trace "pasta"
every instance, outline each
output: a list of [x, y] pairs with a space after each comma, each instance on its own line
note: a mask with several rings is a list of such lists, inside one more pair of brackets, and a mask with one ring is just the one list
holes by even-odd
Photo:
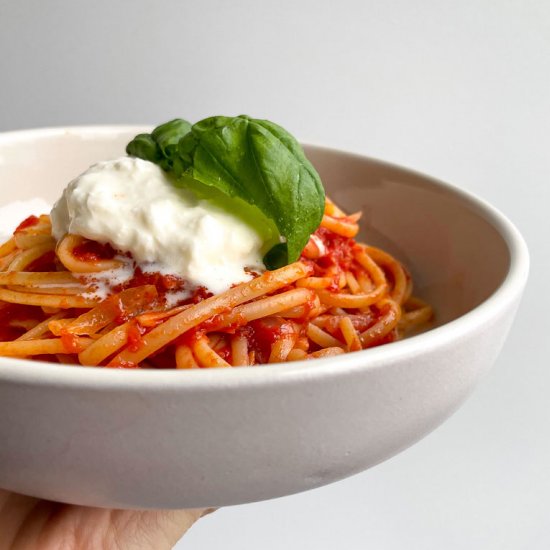
[[218, 295], [212, 295], [200, 287], [174, 305], [167, 299], [168, 293], [184, 289], [186, 282], [174, 276], [136, 272], [133, 277], [117, 286], [105, 298], [99, 290], [101, 278], [123, 267], [124, 261], [111, 247], [68, 234], [58, 243], [52, 238], [49, 216], [30, 217], [20, 225], [9, 240], [0, 246], [0, 355], [90, 366], [121, 368], [226, 368], [327, 357], [392, 342], [427, 324], [434, 315], [430, 306], [412, 295], [412, 279], [403, 265], [386, 252], [354, 240], [359, 230], [360, 213], [347, 215], [327, 198], [322, 223], [311, 237], [298, 261], [273, 271], [267, 271]]

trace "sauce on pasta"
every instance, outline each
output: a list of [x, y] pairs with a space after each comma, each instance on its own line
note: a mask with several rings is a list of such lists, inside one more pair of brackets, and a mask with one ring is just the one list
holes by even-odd
[[412, 280], [404, 266], [384, 250], [354, 241], [359, 229], [359, 213], [347, 215], [327, 198], [322, 224], [311, 236], [298, 261], [276, 270], [253, 274], [255, 278], [214, 296], [201, 286], [191, 288], [176, 275], [143, 271], [137, 266], [131, 278], [119, 284], [111, 284], [108, 297], [98, 295], [99, 281], [124, 265], [124, 258], [110, 247], [75, 235], [67, 235], [57, 244], [52, 236], [49, 216], [29, 217], [18, 226], [12, 238], [0, 246], [0, 355], [111, 368], [222, 368], [328, 357], [380, 345], [396, 340], [426, 324], [432, 317], [431, 307], [412, 295]]

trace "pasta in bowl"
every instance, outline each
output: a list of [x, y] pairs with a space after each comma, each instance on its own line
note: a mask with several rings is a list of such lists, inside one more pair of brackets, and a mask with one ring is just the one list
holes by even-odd
[[432, 308], [412, 295], [413, 282], [405, 267], [385, 251], [356, 242], [361, 212], [346, 214], [324, 194], [321, 179], [291, 134], [268, 121], [243, 117], [211, 117], [192, 125], [179, 118], [137, 135], [125, 147], [129, 156], [98, 162], [68, 184], [49, 215], [31, 215], [19, 224], [12, 237], [0, 247], [0, 328], [3, 332], [0, 355], [46, 359], [68, 364], [122, 368], [204, 368], [254, 365], [333, 356], [391, 342], [432, 318]]
[[[306, 154], [321, 175], [334, 206], [327, 206], [349, 212], [364, 212], [356, 242], [368, 242], [352, 251], [357, 256], [366, 250], [388, 279], [388, 292], [400, 288], [387, 261], [376, 250], [400, 259], [409, 270], [418, 295], [434, 307], [435, 317], [429, 331], [389, 344], [311, 361], [296, 360], [257, 367], [166, 369], [68, 367], [8, 357], [0, 358], [0, 396], [1, 412], [0, 487], [42, 497], [89, 505], [127, 507], [171, 507], [218, 506], [275, 497], [319, 486], [365, 469], [402, 450], [436, 427], [463, 401], [479, 377], [496, 358], [525, 284], [528, 262], [524, 243], [513, 226], [499, 213], [475, 197], [420, 174], [362, 157], [318, 147], [305, 147]], [[5, 162], [0, 167], [0, 178], [10, 182], [9, 191], [3, 191], [2, 203], [40, 196], [53, 204], [65, 183], [98, 160], [118, 157], [139, 128], [94, 127], [17, 132], [1, 136], [0, 147]], [[324, 289], [310, 287], [328, 282], [310, 279], [324, 275], [304, 269], [299, 278], [267, 296], [235, 306], [241, 308], [290, 292], [321, 296]], [[324, 324], [311, 324], [348, 346], [345, 336]], [[353, 297], [354, 281], [345, 276], [340, 293]], [[56, 320], [60, 331], [87, 312]], [[218, 351], [214, 340], [219, 331], [206, 331], [208, 351]], [[199, 330], [196, 340], [186, 343], [197, 362], [196, 344], [203, 341]], [[21, 152], [33, 150], [33, 163], [23, 162]], [[234, 334], [226, 332], [224, 345], [231, 347]], [[210, 297], [179, 312], [172, 319], [207, 301]], [[411, 304], [406, 310], [423, 310], [423, 304]], [[368, 328], [353, 326], [359, 336]], [[73, 336], [98, 341], [91, 335]], [[301, 317], [286, 317], [290, 324]], [[307, 354], [318, 351], [312, 344]], [[224, 309], [218, 315], [232, 315]]]
[[[404, 267], [389, 254], [375, 247], [356, 243], [353, 237], [358, 233], [357, 216], [347, 216], [328, 199], [321, 225], [310, 238], [299, 261], [274, 271], [268, 271], [213, 297], [201, 286], [189, 295], [181, 295], [181, 304], [170, 307], [167, 300], [186, 284], [175, 276], [132, 269], [130, 279], [121, 283], [117, 273], [130, 259], [113, 259], [114, 250], [76, 235], [64, 235], [56, 249], [48, 216], [26, 218], [0, 250], [0, 286], [3, 340], [10, 335], [19, 335], [11, 341], [0, 342], [0, 356], [39, 357], [64, 363], [125, 368], [160, 368], [173, 366], [180, 369], [243, 366], [332, 356], [390, 342], [428, 321], [432, 315], [431, 307], [411, 295], [413, 282]], [[97, 289], [115, 276], [117, 282], [114, 292], [101, 300]]]

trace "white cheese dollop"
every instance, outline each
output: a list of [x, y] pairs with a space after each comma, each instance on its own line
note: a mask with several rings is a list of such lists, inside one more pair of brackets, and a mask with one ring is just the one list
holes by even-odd
[[219, 293], [238, 283], [252, 279], [245, 269], [264, 271], [261, 250], [263, 243], [258, 233], [240, 219], [204, 200], [199, 200], [189, 191], [176, 188], [163, 170], [154, 163], [133, 157], [122, 157], [117, 159], [98, 163], [70, 182], [51, 211], [52, 231], [58, 241], [67, 233], [76, 234], [103, 243], [109, 243], [117, 250], [130, 253], [138, 265], [146, 271], [156, 271], [177, 275], [197, 286], [204, 286], [213, 293]]

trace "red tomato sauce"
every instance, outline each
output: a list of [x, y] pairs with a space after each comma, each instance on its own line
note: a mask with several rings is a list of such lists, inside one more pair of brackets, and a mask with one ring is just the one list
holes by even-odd
[[201, 337], [205, 335], [206, 331], [198, 327], [196, 327], [187, 331], [180, 336], [175, 340], [175, 345], [185, 345], [191, 348]]
[[249, 350], [255, 353], [256, 362], [267, 363], [270, 355], [272, 345], [285, 335], [294, 333], [292, 326], [289, 322], [276, 318], [264, 318], [249, 322], [245, 327], [238, 329], [247, 339]]
[[232, 363], [232, 358], [231, 349], [229, 345], [226, 345], [216, 351], [220, 357], [230, 364]]
[[137, 352], [143, 345], [143, 336], [145, 332], [145, 328], [140, 326], [137, 322], [132, 322], [128, 329], [128, 349], [132, 352]]
[[67, 354], [77, 354], [79, 353], [84, 349], [80, 343], [77, 335], [66, 332], [62, 332], [61, 337], [60, 335], [61, 342]]
[[[158, 272], [144, 272], [138, 267], [135, 271], [134, 276], [129, 280], [113, 288], [113, 293], [118, 293], [129, 288], [137, 287], [145, 285], [154, 285], [157, 290], [159, 303], [166, 303], [166, 296], [168, 292], [175, 292], [184, 290], [187, 284], [185, 280], [177, 276], [162, 274]], [[202, 286], [195, 289], [188, 298], [180, 301], [177, 305], [194, 304], [214, 295]]]
[[159, 293], [165, 292], [171, 290], [179, 290], [184, 289], [185, 281], [182, 279], [172, 275], [164, 275], [158, 272], [149, 272], [145, 273], [138, 267], [135, 271], [134, 276], [130, 279], [122, 284], [114, 287], [114, 292], [120, 292], [126, 289], [146, 285], [154, 285]]
[[170, 346], [161, 350], [157, 353], [149, 357], [147, 360], [153, 367], [160, 369], [174, 369], [175, 365], [174, 353], [174, 349]]
[[25, 271], [36, 272], [42, 272], [57, 271], [57, 259], [54, 251], [53, 250], [46, 253], [29, 264], [25, 269]]
[[15, 230], [15, 233], [23, 231], [38, 224], [40, 220], [37, 216], [32, 215], [27, 218], [21, 222]]
[[319, 227], [313, 234], [320, 240], [326, 252], [314, 261], [301, 256], [300, 261], [312, 267], [314, 276], [326, 276], [327, 269], [334, 272], [333, 283], [326, 289], [330, 291], [337, 291], [340, 272], [349, 271], [354, 261], [353, 250], [357, 242], [353, 239], [341, 236], [323, 227]]
[[19, 320], [32, 320], [40, 322], [45, 317], [41, 310], [37, 310], [36, 307], [16, 304], [0, 303], [0, 341], [12, 341], [16, 339], [27, 331], [27, 329], [23, 327], [13, 326], [11, 322]]
[[78, 260], [86, 262], [96, 262], [102, 260], [112, 259], [116, 254], [114, 249], [108, 244], [103, 244], [90, 240], [85, 240], [73, 249], [72, 253]]

